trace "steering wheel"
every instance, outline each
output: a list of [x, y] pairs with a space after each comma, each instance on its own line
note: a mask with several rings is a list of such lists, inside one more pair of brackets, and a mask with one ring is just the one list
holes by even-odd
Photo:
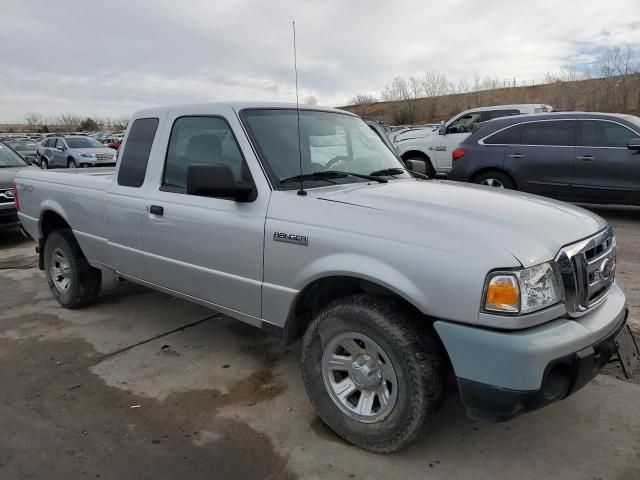
[[335, 164], [341, 161], [349, 161], [348, 157], [347, 157], [343, 155], [340, 155], [335, 157], [328, 161], [325, 165], [325, 169], [329, 168]]
[[468, 132], [467, 128], [463, 125], [460, 125], [458, 128], [458, 133], [466, 133]]

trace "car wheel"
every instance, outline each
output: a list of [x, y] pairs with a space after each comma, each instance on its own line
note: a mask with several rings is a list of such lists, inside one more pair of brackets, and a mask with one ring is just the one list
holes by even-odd
[[96, 300], [101, 286], [101, 271], [90, 266], [70, 230], [56, 230], [48, 236], [45, 244], [44, 257], [46, 279], [54, 298], [64, 307], [72, 309], [83, 307], [92, 303]]
[[417, 312], [392, 299], [362, 294], [341, 299], [328, 306], [317, 315], [305, 333], [302, 356], [302, 373], [306, 389], [319, 417], [334, 431], [351, 443], [367, 450], [379, 453], [389, 453], [403, 448], [415, 441], [428, 423], [440, 410], [444, 400], [446, 365], [443, 352], [434, 332], [428, 332], [424, 321]]
[[40, 168], [43, 170], [47, 170], [48, 168], [48, 161], [43, 157], [42, 156], [40, 163]]
[[69, 159], [67, 164], [68, 168], [76, 168], [77, 166], [75, 160], [71, 159]]
[[502, 172], [496, 171], [490, 171], [480, 175], [475, 179], [475, 183], [496, 188], [509, 189], [515, 189], [515, 185], [512, 179], [506, 174]]

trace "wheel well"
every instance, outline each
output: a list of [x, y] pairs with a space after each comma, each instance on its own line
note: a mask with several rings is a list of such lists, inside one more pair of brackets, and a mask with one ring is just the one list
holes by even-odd
[[513, 183], [517, 189], [517, 184], [514, 179], [509, 173], [504, 170], [500, 168], [490, 167], [486, 167], [488, 168], [483, 168], [473, 173], [469, 178], [469, 183], [475, 183], [476, 179], [480, 176], [488, 172], [498, 172], [503, 174], [507, 176]]
[[385, 287], [360, 278], [345, 276], [332, 276], [316, 280], [304, 288], [296, 297], [285, 326], [284, 337], [288, 343], [292, 343], [303, 335], [308, 325], [319, 310], [330, 303], [340, 298], [359, 293], [366, 293], [393, 298], [413, 308], [416, 308], [399, 295]]
[[42, 237], [42, 240], [45, 241], [48, 236], [53, 232], [57, 230], [64, 229], [71, 229], [67, 222], [58, 214], [50, 210], [46, 210], [43, 214], [40, 221]]

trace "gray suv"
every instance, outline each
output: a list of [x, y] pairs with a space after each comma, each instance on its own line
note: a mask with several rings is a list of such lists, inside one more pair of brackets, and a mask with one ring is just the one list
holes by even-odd
[[65, 167], [70, 168], [96, 166], [114, 166], [116, 162], [117, 152], [113, 149], [104, 146], [94, 138], [78, 135], [76, 136], [69, 136], [51, 137], [43, 141], [37, 153], [39, 166], [43, 169], [58, 167]]
[[640, 205], [640, 117], [616, 114], [566, 112], [501, 118], [480, 124], [472, 135], [452, 152], [453, 168], [448, 179], [475, 183], [502, 188], [515, 189], [568, 201], [611, 204], [631, 204]]

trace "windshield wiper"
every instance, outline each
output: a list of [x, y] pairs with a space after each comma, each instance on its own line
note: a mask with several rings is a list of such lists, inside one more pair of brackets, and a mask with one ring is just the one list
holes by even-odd
[[370, 173], [369, 175], [374, 176], [388, 176], [397, 175], [401, 174], [405, 172], [409, 173], [411, 175], [417, 175], [424, 179], [428, 179], [430, 178], [426, 175], [403, 168], [399, 167], [393, 167], [385, 169], [379, 170]]
[[397, 167], [391, 167], [393, 168], [388, 168], [375, 171], [370, 173], [369, 175], [374, 176], [384, 176], [399, 175], [405, 172], [405, 170], [401, 168]]
[[279, 183], [286, 183], [297, 182], [307, 180], [328, 180], [336, 178], [344, 178], [348, 176], [352, 176], [382, 183], [387, 183], [389, 180], [375, 176], [350, 172], [331, 170], [323, 171], [289, 177], [282, 179]]

